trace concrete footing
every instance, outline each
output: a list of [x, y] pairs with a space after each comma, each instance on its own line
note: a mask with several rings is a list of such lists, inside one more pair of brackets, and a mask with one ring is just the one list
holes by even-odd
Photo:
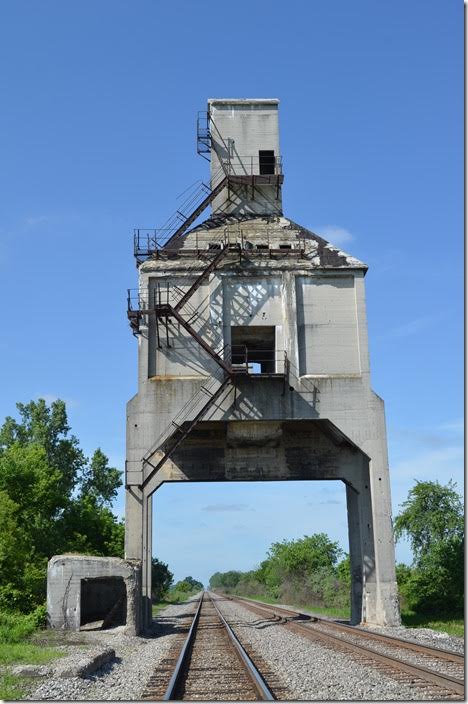
[[126, 633], [134, 635], [141, 631], [141, 562], [137, 560], [126, 560], [114, 557], [104, 557], [70, 554], [53, 556], [48, 564], [47, 585], [47, 619], [49, 628], [76, 630], [85, 627], [103, 628], [124, 624]]

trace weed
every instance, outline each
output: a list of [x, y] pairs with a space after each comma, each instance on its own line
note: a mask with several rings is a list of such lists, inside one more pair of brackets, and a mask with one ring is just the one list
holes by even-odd
[[19, 699], [23, 696], [25, 687], [25, 679], [8, 674], [0, 674], [0, 700], [4, 701], [11, 700], [15, 700]]

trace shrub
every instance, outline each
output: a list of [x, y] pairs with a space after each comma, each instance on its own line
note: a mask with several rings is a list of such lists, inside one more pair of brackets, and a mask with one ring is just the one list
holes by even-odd
[[15, 612], [0, 612], [0, 643], [18, 643], [32, 634], [36, 628], [36, 619], [34, 613], [26, 615]]

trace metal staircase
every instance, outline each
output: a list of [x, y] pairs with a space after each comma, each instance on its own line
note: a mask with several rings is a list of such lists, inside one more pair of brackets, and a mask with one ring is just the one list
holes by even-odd
[[210, 162], [211, 147], [212, 145], [211, 141], [210, 118], [209, 112], [205, 111], [199, 111], [197, 117], [197, 153]]
[[[169, 348], [169, 326], [172, 321], [178, 323], [217, 364], [219, 368], [181, 410], [143, 458], [143, 475], [139, 488], [144, 489], [176, 449], [221, 396], [230, 384], [235, 384], [235, 377], [240, 374], [248, 374], [248, 354], [245, 355], [245, 364], [233, 366], [231, 357], [224, 346], [221, 350], [214, 349], [193, 327], [192, 322], [199, 314], [198, 310], [189, 304], [190, 299], [228, 253], [238, 252], [241, 256], [241, 243], [218, 242], [216, 249], [197, 253], [197, 271], [200, 260], [209, 257], [209, 261], [201, 273], [197, 273], [195, 280], [186, 292], [174, 285], [168, 288], [165, 302], [159, 285], [152, 291], [152, 300], [138, 292], [136, 306], [129, 289], [127, 315], [134, 335], [139, 334], [142, 321], [153, 315], [156, 323], [156, 336], [158, 347], [162, 347], [159, 325], [165, 327], [167, 344]], [[178, 241], [199, 216], [230, 183], [251, 185], [253, 190], [256, 182], [269, 184], [272, 177], [276, 179], [277, 189], [282, 181], [281, 168], [275, 166], [274, 177], [262, 175], [260, 167], [250, 157], [250, 169], [246, 170], [244, 160], [240, 165], [225, 157], [229, 150], [208, 112], [198, 114], [197, 125], [197, 152], [210, 161], [211, 150], [215, 150], [221, 166], [212, 177], [210, 186], [202, 182], [195, 192], [192, 187], [186, 200], [157, 234], [140, 236], [140, 230], [135, 232], [134, 247], [137, 264], [161, 250], [176, 252]], [[212, 139], [211, 128], [212, 124], [216, 139]]]
[[[140, 488], [144, 488], [180, 444], [205, 415], [233, 379], [234, 373], [231, 362], [224, 358], [225, 347], [220, 350], [212, 348], [195, 329], [190, 322], [198, 312], [189, 304], [189, 300], [214, 270], [228, 252], [239, 252], [239, 245], [226, 245], [221, 247], [203, 270], [184, 294], [178, 287], [170, 287], [175, 290], [167, 289], [167, 300], [163, 303], [160, 288], [154, 291], [153, 300], [144, 302], [139, 297], [137, 309], [133, 307], [130, 290], [128, 294], [128, 316], [133, 332], [137, 334], [143, 317], [155, 315], [158, 345], [161, 338], [158, 326], [161, 319], [167, 330], [168, 322], [172, 319], [178, 323], [218, 365], [222, 373], [221, 379], [214, 376], [209, 384], [202, 387], [181, 411], [178, 420], [174, 419], [158, 441], [144, 456], [142, 465], [151, 467], [149, 474], [144, 475]], [[200, 409], [199, 398], [201, 392], [206, 399]], [[182, 313], [182, 309], [187, 309], [190, 317], [186, 319]], [[152, 460], [158, 453], [162, 455], [154, 465]]]
[[[185, 216], [183, 221], [180, 225], [170, 237], [165, 244], [165, 248], [170, 248], [178, 238], [182, 236], [189, 227], [208, 206], [224, 188], [227, 184], [229, 178], [225, 175], [217, 184], [215, 187], [208, 191], [207, 195], [197, 207], [187, 216]], [[178, 212], [178, 216], [182, 214]], [[204, 183], [205, 188], [207, 188]]]
[[[226, 375], [217, 388], [213, 388], [213, 382], [220, 381], [214, 376], [206, 386], [202, 386], [199, 392], [193, 396], [167, 428], [155, 444], [143, 457], [143, 480], [140, 488], [144, 489], [151, 480], [172, 454], [221, 396], [223, 392], [231, 383], [231, 376]], [[206, 402], [197, 410], [202, 395], [208, 396]]]

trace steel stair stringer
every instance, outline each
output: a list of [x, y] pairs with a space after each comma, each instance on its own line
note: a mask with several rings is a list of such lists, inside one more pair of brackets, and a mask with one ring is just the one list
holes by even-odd
[[226, 175], [194, 210], [177, 229], [164, 245], [165, 249], [169, 248], [179, 237], [181, 237], [188, 228], [224, 188], [228, 182], [228, 178]]
[[[230, 376], [226, 376], [223, 380], [218, 388], [210, 397], [206, 403], [195, 416], [194, 418], [177, 427], [175, 431], [157, 448], [148, 455], [143, 458], [143, 470], [144, 478], [142, 483], [139, 487], [142, 491], [166, 462], [181, 443], [190, 433], [232, 381]], [[163, 452], [163, 456], [154, 464], [154, 458], [159, 452]], [[151, 467], [149, 472], [145, 477], [145, 466]]]

